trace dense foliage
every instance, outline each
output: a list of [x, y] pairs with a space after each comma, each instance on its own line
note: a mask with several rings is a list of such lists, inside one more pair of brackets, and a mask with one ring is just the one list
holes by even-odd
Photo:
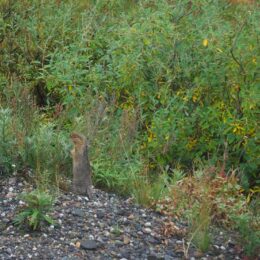
[[[259, 10], [249, 5], [233, 5], [225, 1], [142, 1], [51, 1], [1, 1], [1, 84], [2, 100], [19, 103], [19, 97], [24, 94], [26, 99], [31, 92], [36, 96], [37, 104], [44, 107], [47, 112], [56, 105], [66, 116], [62, 121], [67, 130], [71, 130], [74, 120], [93, 107], [93, 99], [98, 101], [108, 108], [103, 112], [110, 117], [114, 116], [115, 124], [125, 123], [131, 135], [132, 156], [137, 153], [149, 168], [149, 172], [169, 172], [176, 167], [188, 169], [202, 162], [217, 165], [226, 164], [226, 170], [239, 167], [244, 185], [256, 182], [259, 169], [259, 132], [257, 128], [257, 117], [259, 110], [259, 89], [257, 85], [257, 57], [259, 53], [259, 28], [256, 23], [259, 19]], [[223, 155], [226, 149], [228, 158], [223, 163]], [[120, 126], [116, 125], [113, 130], [118, 134]], [[112, 144], [111, 136], [107, 142]], [[106, 153], [107, 160], [112, 160]]]
[[[259, 7], [254, 1], [164, 0], [66, 0], [62, 1], [56, 0], [0, 0], [0, 173], [7, 173], [14, 169], [38, 176], [37, 181], [59, 183], [61, 173], [66, 174], [71, 172], [69, 133], [76, 130], [85, 133], [90, 141], [91, 160], [96, 184], [123, 193], [131, 194], [141, 203], [147, 204], [152, 199], [159, 199], [168, 183], [184, 177], [184, 173], [193, 173], [198, 169], [205, 169], [206, 178], [224, 177], [231, 172], [236, 174], [243, 189], [249, 192], [248, 201], [258, 193], [260, 161], [259, 130], [259, 101], [260, 97], [259, 78]], [[238, 4], [234, 2], [251, 2], [248, 4]]]

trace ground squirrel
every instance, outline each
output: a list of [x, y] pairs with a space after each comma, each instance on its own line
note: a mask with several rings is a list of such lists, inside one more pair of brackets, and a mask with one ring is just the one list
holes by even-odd
[[74, 143], [74, 147], [71, 151], [71, 155], [73, 160], [73, 190], [74, 192], [82, 195], [86, 194], [89, 198], [92, 198], [92, 186], [91, 173], [91, 169], [88, 156], [88, 149], [87, 142], [86, 138], [82, 135], [77, 133], [72, 133], [70, 136], [73, 143]]

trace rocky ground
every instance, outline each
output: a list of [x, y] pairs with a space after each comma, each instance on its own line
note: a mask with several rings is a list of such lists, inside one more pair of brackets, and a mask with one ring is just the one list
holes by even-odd
[[130, 199], [126, 199], [95, 189], [93, 201], [89, 201], [87, 197], [79, 196], [69, 193], [63, 193], [58, 196], [52, 215], [58, 225], [52, 226], [44, 226], [39, 232], [32, 232], [20, 229], [11, 223], [15, 213], [22, 203], [16, 196], [22, 192], [30, 190], [31, 186], [24, 180], [15, 176], [0, 182], [0, 259], [58, 259], [62, 260], [99, 259], [117, 259], [126, 260], [147, 259], [152, 260], [163, 259], [167, 260], [184, 259], [186, 255], [190, 259], [243, 259], [243, 252], [240, 246], [235, 243], [233, 237], [222, 232], [217, 233], [208, 252], [203, 254], [192, 245], [187, 251], [187, 245], [183, 242], [186, 226], [180, 222], [172, 220], [151, 210], [142, 208], [136, 205]]

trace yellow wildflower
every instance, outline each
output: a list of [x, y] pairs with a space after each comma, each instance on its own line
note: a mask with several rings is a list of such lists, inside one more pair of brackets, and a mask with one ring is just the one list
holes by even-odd
[[198, 97], [195, 95], [194, 96], [193, 94], [192, 99], [194, 103], [198, 100]]
[[208, 46], [208, 39], [204, 39], [203, 42], [203, 46], [206, 47]]

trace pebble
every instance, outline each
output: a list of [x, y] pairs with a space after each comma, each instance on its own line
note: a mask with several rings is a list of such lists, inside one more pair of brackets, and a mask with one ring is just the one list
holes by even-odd
[[72, 210], [72, 214], [75, 216], [82, 217], [83, 218], [85, 214], [84, 213], [81, 209], [76, 209], [78, 208]]
[[12, 198], [16, 197], [18, 195], [15, 193], [14, 193], [11, 192], [7, 193], [5, 197], [9, 199]]
[[81, 241], [80, 246], [82, 249], [89, 250], [96, 250], [98, 247], [98, 245], [96, 241], [92, 240], [88, 240], [84, 241]]
[[144, 233], [149, 234], [153, 231], [149, 228], [144, 228], [143, 231]]

